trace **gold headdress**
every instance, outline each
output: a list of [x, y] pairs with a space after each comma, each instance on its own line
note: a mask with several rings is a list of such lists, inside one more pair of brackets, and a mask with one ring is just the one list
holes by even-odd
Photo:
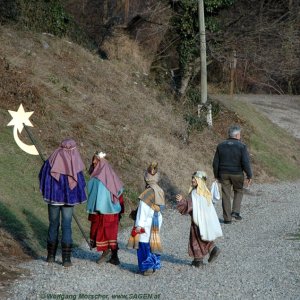
[[[197, 186], [196, 190], [197, 194], [202, 196], [206, 198], [208, 202], [210, 202], [212, 198], [211, 193], [207, 187], [205, 183], [207, 176], [206, 172], [202, 171], [198, 171], [194, 173], [193, 176], [197, 182]], [[189, 191], [190, 193], [193, 189], [193, 187], [191, 186]]]

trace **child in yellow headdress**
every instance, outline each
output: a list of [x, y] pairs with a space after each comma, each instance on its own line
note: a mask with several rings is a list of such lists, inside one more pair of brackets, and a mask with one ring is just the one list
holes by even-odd
[[206, 185], [207, 174], [202, 171], [197, 171], [192, 176], [192, 182], [188, 198], [185, 200], [181, 194], [176, 195], [176, 200], [178, 201], [177, 208], [182, 215], [190, 214], [192, 218], [191, 222], [190, 237], [188, 250], [190, 256], [194, 257], [192, 265], [199, 268], [203, 263], [203, 259], [208, 253], [209, 255], [208, 262], [213, 262], [220, 253], [220, 249], [215, 245], [214, 240], [217, 238], [222, 236], [222, 230], [213, 204], [212, 203], [212, 196]]

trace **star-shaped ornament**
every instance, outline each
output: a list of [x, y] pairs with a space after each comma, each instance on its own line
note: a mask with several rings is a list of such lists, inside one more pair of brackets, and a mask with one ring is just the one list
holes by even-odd
[[25, 112], [25, 111], [22, 104], [19, 105], [18, 111], [14, 111], [8, 110], [13, 119], [6, 125], [9, 126], [16, 126], [18, 130], [19, 133], [21, 133], [24, 127], [24, 125], [34, 127], [29, 119], [30, 117], [34, 112], [34, 111], [29, 112]]

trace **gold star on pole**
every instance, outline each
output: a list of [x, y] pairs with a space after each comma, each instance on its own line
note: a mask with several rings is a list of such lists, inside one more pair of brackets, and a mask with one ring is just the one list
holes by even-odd
[[33, 126], [29, 119], [33, 112], [25, 112], [23, 107], [22, 104], [19, 107], [18, 111], [12, 111], [8, 110], [13, 119], [9, 122], [7, 126], [14, 126], [13, 131], [13, 135], [15, 140], [17, 144], [21, 149], [27, 153], [34, 155], [38, 155], [39, 154], [35, 146], [33, 145], [28, 145], [22, 142], [18, 136], [18, 132], [21, 133], [24, 127], [24, 125], [33, 127]]
[[19, 133], [21, 133], [24, 127], [24, 125], [34, 127], [29, 119], [30, 117], [33, 113], [33, 111], [29, 112], [25, 112], [22, 103], [19, 107], [18, 111], [14, 111], [8, 110], [13, 119], [9, 122], [7, 126], [15, 126], [18, 130]]

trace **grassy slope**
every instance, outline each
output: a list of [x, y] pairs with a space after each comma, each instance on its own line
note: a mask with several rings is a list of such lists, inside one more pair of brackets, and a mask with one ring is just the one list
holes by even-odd
[[[88, 166], [93, 152], [98, 149], [109, 153], [111, 163], [120, 175], [126, 186], [126, 204], [134, 201], [143, 187], [143, 171], [148, 163], [154, 159], [159, 162], [162, 175], [162, 183], [169, 199], [178, 189], [184, 193], [188, 190], [191, 173], [197, 169], [204, 169], [212, 176], [211, 163], [216, 143], [224, 138], [227, 125], [240, 119], [230, 117], [225, 120], [221, 114], [215, 122], [215, 128], [201, 133], [192, 133], [189, 145], [182, 143], [181, 136], [185, 135], [186, 125], [178, 110], [166, 96], [162, 95], [152, 87], [144, 72], [142, 55], [137, 52], [133, 53], [132, 60], [128, 59], [130, 42], [126, 40], [127, 60], [122, 59], [122, 45], [118, 45], [116, 57], [106, 61], [76, 45], [48, 35], [16, 31], [10, 28], [0, 27], [0, 48], [1, 58], [5, 57], [5, 65], [1, 70], [2, 74], [0, 88], [0, 206], [1, 226], [18, 239], [24, 238], [26, 246], [38, 253], [45, 249], [45, 237], [48, 225], [46, 205], [42, 201], [38, 188], [37, 176], [41, 165], [40, 158], [28, 155], [20, 150], [14, 142], [11, 127], [5, 127], [11, 118], [7, 110], [16, 110], [21, 102], [27, 111], [35, 111], [31, 118], [34, 126], [31, 131], [39, 142], [46, 158], [64, 137], [72, 137], [77, 141], [86, 166]], [[268, 148], [262, 151], [259, 143], [266, 139], [258, 127], [251, 136], [251, 150], [256, 161], [264, 161], [264, 153], [269, 152]], [[75, 209], [87, 233], [89, 227], [84, 204]], [[290, 160], [285, 163], [285, 167], [291, 168], [291, 176], [287, 178], [299, 177]], [[76, 243], [80, 241], [80, 233], [73, 222]], [[285, 152], [278, 151], [277, 161], [284, 161]], [[276, 175], [277, 171], [272, 166], [267, 164], [268, 171]], [[30, 143], [24, 131], [20, 138], [25, 142]], [[272, 131], [273, 126], [265, 120], [262, 126], [271, 126]], [[294, 141], [286, 136], [290, 144]], [[240, 113], [248, 115], [248, 110]], [[275, 144], [269, 144], [271, 150]], [[125, 219], [123, 225], [128, 224]]]

